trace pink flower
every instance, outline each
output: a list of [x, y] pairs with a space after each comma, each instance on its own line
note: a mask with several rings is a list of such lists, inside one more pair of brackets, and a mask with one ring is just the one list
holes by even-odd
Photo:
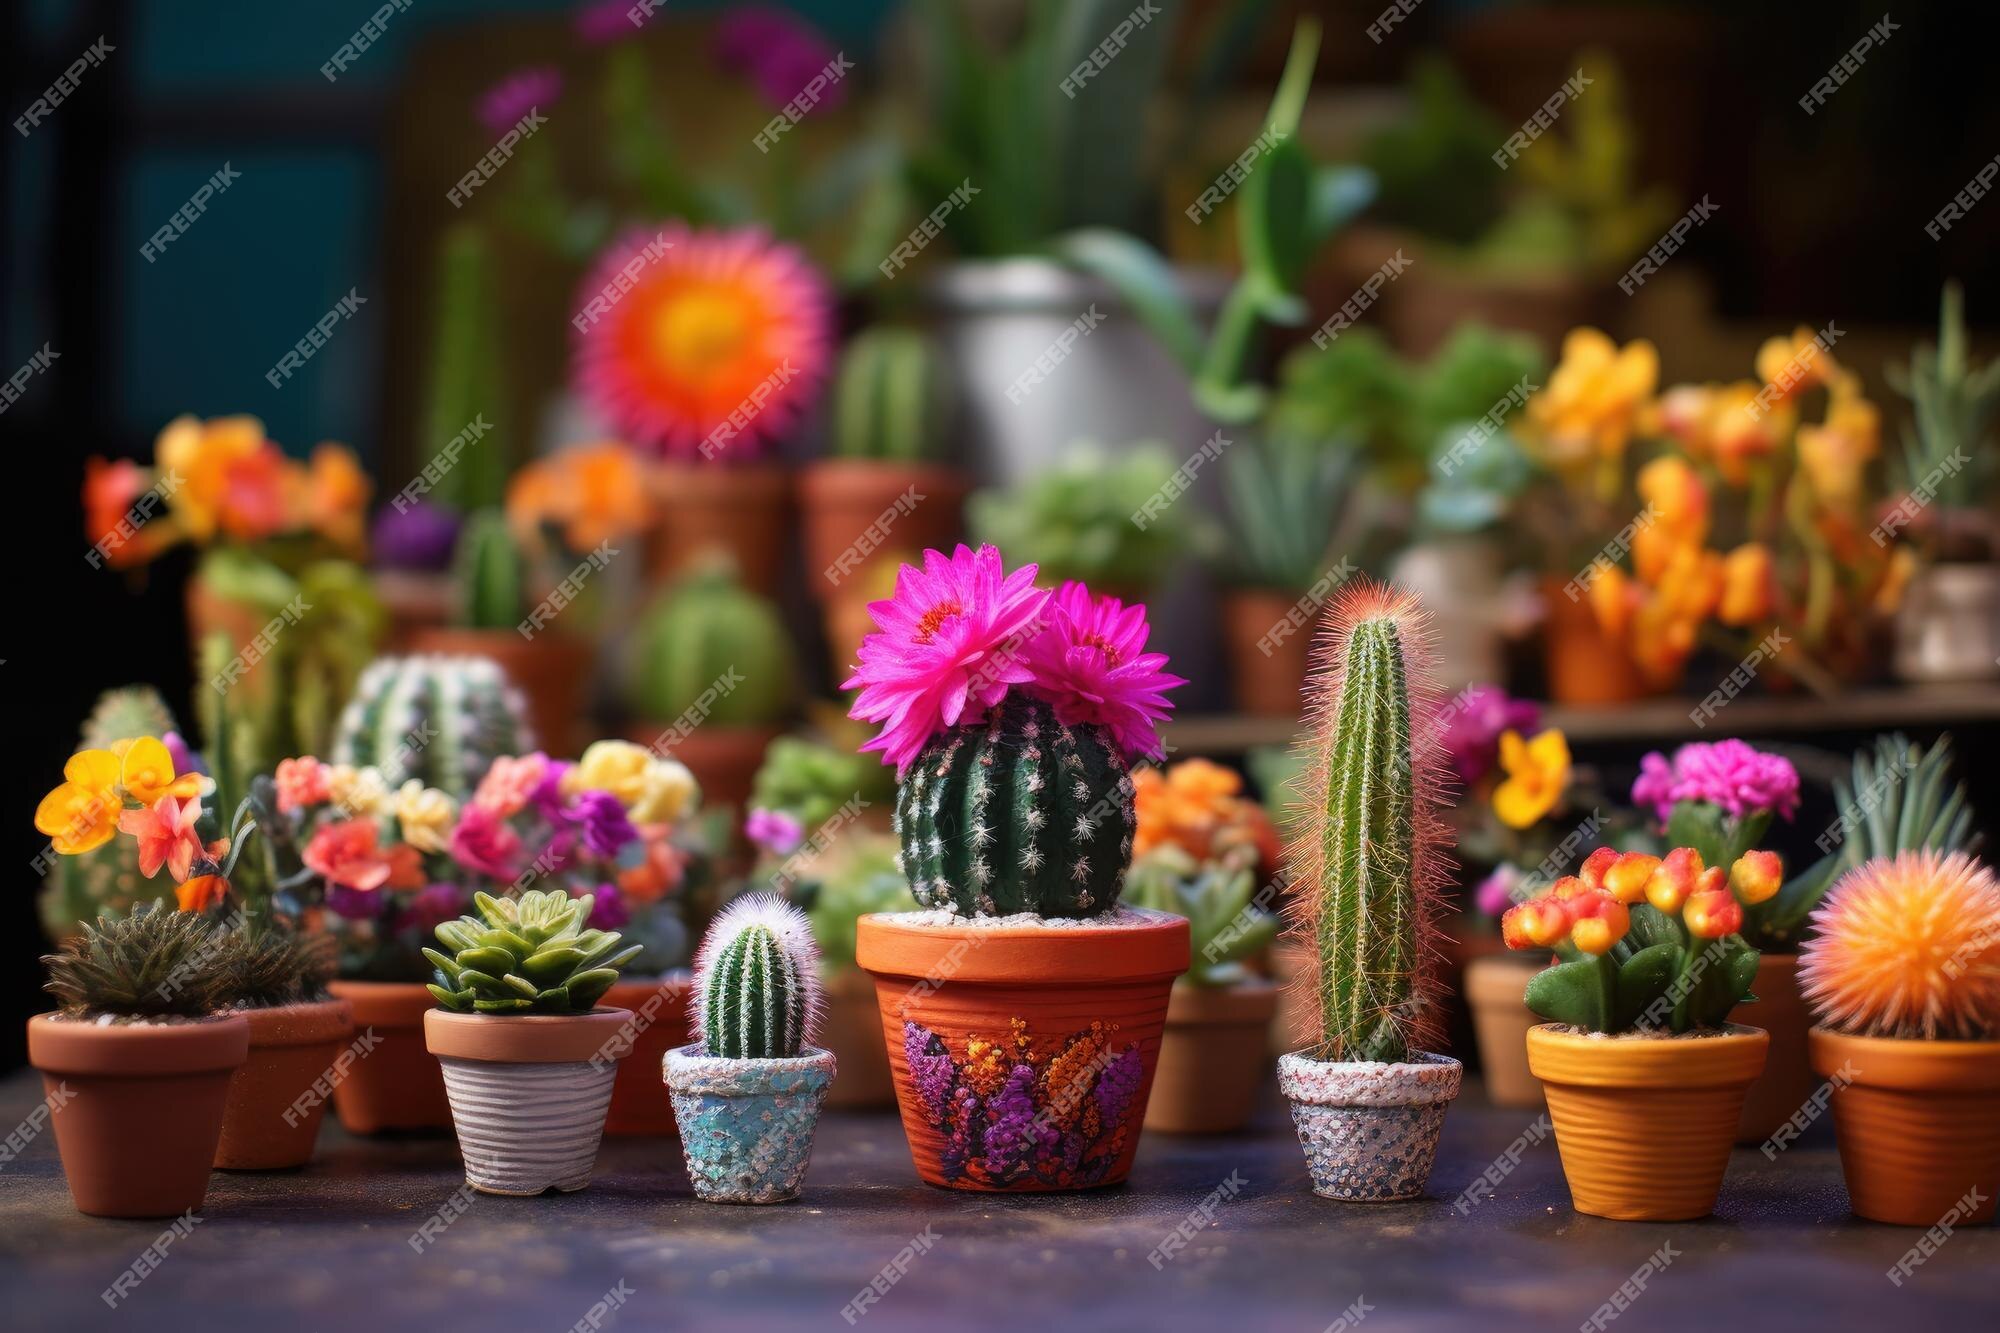
[[904, 772], [929, 739], [940, 730], [976, 720], [1005, 697], [1009, 687], [1035, 678], [1024, 660], [1023, 647], [1038, 631], [1049, 594], [1034, 587], [1035, 565], [1006, 574], [997, 548], [987, 545], [974, 552], [961, 543], [949, 558], [934, 550], [924, 551], [924, 567], [901, 566], [893, 597], [868, 604], [879, 631], [865, 636], [858, 652], [859, 666], [841, 688], [860, 690], [849, 716], [885, 725], [861, 750], [882, 750], [884, 761]]
[[573, 17], [573, 27], [579, 38], [585, 45], [606, 45], [632, 37], [640, 30], [633, 16], [637, 7], [633, 0], [592, 0], [578, 7]]
[[280, 760], [274, 776], [279, 811], [288, 813], [318, 805], [330, 799], [330, 769], [311, 755]]
[[1716, 805], [1733, 818], [1769, 811], [1791, 820], [1800, 804], [1799, 777], [1793, 765], [1778, 755], [1762, 752], [1735, 738], [1712, 743], [1691, 743], [1678, 748], [1670, 764], [1658, 751], [1642, 758], [1641, 773], [1632, 790], [1633, 803], [1651, 808], [1663, 824], [1680, 801], [1699, 801]]
[[1034, 677], [1032, 689], [1053, 703], [1058, 720], [1066, 725], [1096, 725], [1107, 729], [1128, 754], [1161, 758], [1165, 756], [1156, 725], [1171, 711], [1164, 692], [1187, 682], [1162, 670], [1168, 660], [1165, 654], [1144, 652], [1149, 632], [1143, 603], [1125, 607], [1115, 596], [1093, 597], [1086, 585], [1070, 580], [1048, 602], [1045, 629], [1028, 645], [1026, 658]]
[[482, 125], [495, 136], [505, 134], [532, 111], [546, 110], [560, 98], [564, 82], [559, 71], [552, 67], [539, 67], [515, 71], [480, 95], [475, 111]]
[[1445, 705], [1443, 742], [1453, 768], [1463, 784], [1470, 785], [1484, 777], [1497, 762], [1501, 735], [1510, 729], [1525, 737], [1533, 735], [1540, 729], [1540, 709], [1533, 701], [1509, 698], [1504, 691], [1495, 685], [1476, 684], [1465, 687]]
[[523, 809], [544, 781], [548, 771], [548, 757], [539, 751], [523, 756], [502, 756], [495, 758], [473, 794], [471, 804], [502, 818], [508, 817]]
[[474, 803], [465, 809], [450, 838], [449, 851], [460, 865], [490, 879], [510, 882], [517, 873], [522, 844], [519, 835], [489, 809]]
[[744, 822], [744, 835], [750, 842], [768, 853], [781, 856], [788, 854], [800, 845], [804, 837], [804, 830], [800, 821], [788, 813], [780, 810], [754, 808]]
[[1510, 863], [1501, 863], [1475, 888], [1475, 899], [1479, 912], [1496, 919], [1515, 903], [1515, 892], [1525, 879], [1522, 873]]
[[204, 854], [196, 826], [201, 814], [199, 799], [163, 796], [150, 807], [122, 812], [119, 822], [120, 829], [133, 835], [138, 843], [141, 875], [148, 877], [155, 876], [164, 863], [177, 883], [189, 880], [195, 858]]
[[378, 846], [378, 832], [373, 819], [353, 819], [323, 826], [312, 836], [301, 856], [305, 865], [334, 884], [364, 891], [378, 890], [389, 879], [393, 866]]
[[[773, 6], [747, 6], [734, 9], [718, 21], [714, 37], [717, 62], [731, 71], [748, 75], [772, 107], [784, 107], [804, 91], [809, 83], [836, 61], [840, 53], [809, 23], [784, 8]], [[828, 81], [808, 111], [838, 106], [847, 94], [844, 81]]]

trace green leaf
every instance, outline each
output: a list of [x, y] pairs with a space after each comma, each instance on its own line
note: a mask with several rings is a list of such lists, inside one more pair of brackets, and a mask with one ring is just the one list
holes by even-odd
[[531, 981], [514, 973], [508, 973], [503, 979], [505, 985], [515, 992], [530, 999], [537, 997], [541, 992], [541, 988]]
[[619, 974], [615, 968], [599, 968], [580, 973], [568, 982], [568, 1001], [571, 1008], [578, 1011], [589, 1010], [617, 980]]
[[474, 1000], [473, 1005], [474, 1010], [480, 1012], [519, 1012], [533, 1008], [533, 1002], [527, 999], [515, 997], [513, 998], [489, 999], [483, 998]]
[[1681, 949], [1677, 943], [1662, 942], [1640, 949], [1618, 968], [1616, 992], [1616, 1009], [1612, 1031], [1629, 1031], [1655, 1002], [1664, 997], [1681, 967]]
[[1548, 1020], [1592, 1031], [1607, 1031], [1610, 1017], [1605, 1010], [1604, 969], [1611, 965], [1606, 961], [1594, 958], [1580, 961], [1561, 963], [1535, 974], [1528, 983], [1525, 998], [1529, 1009]]
[[1109, 285], [1183, 368], [1191, 374], [1201, 361], [1202, 332], [1174, 269], [1157, 250], [1136, 238], [1115, 230], [1094, 228], [1072, 231], [1054, 239], [1050, 248], [1053, 256]]
[[1684, 927], [1674, 918], [1668, 916], [1647, 903], [1635, 903], [1629, 907], [1630, 921], [1627, 938], [1635, 942], [1638, 952], [1662, 944], [1672, 944], [1678, 947], [1686, 947], [1688, 940]]
[[472, 994], [469, 990], [455, 991], [448, 990], [434, 983], [427, 983], [427, 990], [446, 1008], [459, 1011], [466, 1009], [472, 1003]]
[[460, 968], [490, 975], [504, 975], [513, 969], [518, 954], [506, 949], [494, 947], [480, 947], [459, 951], [456, 960]]
[[1727, 853], [1729, 843], [1724, 826], [1724, 815], [1721, 808], [1707, 802], [1683, 800], [1674, 805], [1667, 825], [1666, 838], [1669, 847], [1691, 846], [1700, 854], [1705, 865], [1721, 865], [1726, 868], [1730, 862]]
[[424, 947], [421, 952], [449, 979], [456, 981], [461, 976], [462, 966], [458, 961], [432, 948]]
[[520, 971], [537, 983], [549, 984], [566, 977], [585, 961], [586, 953], [570, 945], [546, 945], [521, 963]]

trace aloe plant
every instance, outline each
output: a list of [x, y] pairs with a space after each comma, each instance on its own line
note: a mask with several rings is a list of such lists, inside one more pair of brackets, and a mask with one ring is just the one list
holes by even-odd
[[1946, 284], [1942, 295], [1937, 344], [1916, 348], [1907, 367], [1889, 367], [1889, 383], [1911, 402], [1916, 420], [1905, 431], [1900, 482], [1907, 487], [1928, 487], [1946, 515], [1979, 506], [1992, 496], [2000, 473], [1986, 439], [2000, 408], [2000, 359], [1975, 365], [1970, 356], [1962, 288], [1955, 282]]
[[438, 924], [435, 935], [451, 954], [426, 947], [422, 952], [437, 968], [437, 980], [427, 987], [443, 1007], [457, 1012], [587, 1014], [617, 980], [620, 968], [641, 951], [637, 944], [621, 949], [619, 933], [585, 927], [595, 896], [572, 898], [562, 890], [528, 891], [516, 899], [475, 893], [476, 915]]

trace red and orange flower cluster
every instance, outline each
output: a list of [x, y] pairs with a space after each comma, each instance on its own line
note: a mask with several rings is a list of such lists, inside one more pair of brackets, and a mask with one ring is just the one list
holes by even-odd
[[1745, 906], [1761, 903], [1776, 895], [1783, 883], [1782, 862], [1774, 852], [1752, 850], [1741, 855], [1730, 868], [1704, 867], [1701, 855], [1691, 847], [1674, 848], [1663, 857], [1602, 847], [1589, 854], [1576, 874], [1558, 879], [1547, 894], [1510, 908], [1502, 918], [1502, 935], [1509, 949], [1553, 948], [1565, 941], [1584, 954], [1602, 955], [1625, 936], [1630, 926], [1630, 907], [1643, 901], [1670, 917], [1678, 916], [1692, 937], [1715, 940], [1737, 932], [1743, 926]]

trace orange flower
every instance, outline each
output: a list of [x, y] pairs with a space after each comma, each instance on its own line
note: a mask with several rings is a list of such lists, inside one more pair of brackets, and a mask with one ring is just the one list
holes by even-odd
[[1676, 550], [1658, 581], [1658, 592], [1669, 619], [1697, 623], [1712, 613], [1721, 599], [1725, 581], [1724, 559], [1719, 553], [1694, 546], [1687, 546]]
[[508, 487], [506, 507], [510, 524], [519, 534], [534, 534], [550, 523], [562, 527], [566, 544], [581, 552], [640, 531], [649, 521], [645, 471], [627, 447], [615, 441], [566, 449], [522, 467]]
[[115, 837], [124, 806], [119, 789], [120, 763], [118, 756], [109, 750], [94, 749], [77, 752], [64, 766], [65, 782], [46, 795], [37, 807], [35, 822], [36, 829], [51, 838], [54, 849], [64, 855], [80, 855], [103, 845]]
[[1510, 949], [1551, 948], [1570, 932], [1570, 916], [1563, 902], [1550, 895], [1513, 906], [1503, 914], [1501, 925], [1504, 942]]
[[1794, 414], [1792, 409], [1760, 403], [1758, 386], [1746, 380], [1717, 388], [1708, 399], [1705, 432], [1711, 454], [1722, 476], [1733, 485], [1741, 486], [1748, 480], [1751, 463], [1774, 454], [1781, 440], [1790, 434]]
[[92, 546], [103, 552], [103, 561], [113, 568], [130, 568], [146, 562], [177, 540], [174, 521], [159, 512], [162, 496], [141, 503], [153, 487], [151, 474], [129, 459], [110, 463], [99, 456], [87, 459], [83, 495], [86, 535]]
[[1772, 557], [1769, 549], [1760, 543], [1751, 542], [1738, 547], [1726, 556], [1723, 563], [1723, 585], [1718, 614], [1723, 623], [1735, 626], [1745, 626], [1757, 623], [1770, 616], [1775, 602], [1775, 577]]
[[1637, 593], [1630, 578], [1621, 568], [1599, 559], [1588, 589], [1589, 603], [1599, 626], [1607, 638], [1617, 645], [1625, 643], [1629, 632]]
[[1728, 881], [1738, 900], [1747, 905], [1755, 905], [1773, 898], [1782, 889], [1783, 879], [1782, 861], [1776, 853], [1762, 850], [1751, 850], [1740, 856], [1730, 868]]
[[170, 508], [194, 542], [206, 543], [220, 533], [236, 540], [255, 540], [281, 531], [287, 525], [289, 466], [277, 446], [266, 438], [262, 422], [246, 415], [201, 421], [186, 415], [169, 423], [156, 440], [155, 453]]
[[1773, 401], [1782, 402], [1795, 398], [1816, 384], [1832, 384], [1841, 372], [1829, 349], [1821, 344], [1812, 329], [1799, 325], [1790, 337], [1776, 336], [1768, 339], [1760, 346], [1755, 359], [1756, 372], [1764, 385], [1775, 391]]
[[1699, 939], [1718, 939], [1739, 931], [1744, 921], [1744, 910], [1722, 881], [1721, 867], [1713, 867], [1703, 875], [1702, 886], [1689, 896], [1684, 908], [1683, 919], [1691, 935]]
[[1694, 890], [1703, 870], [1702, 858], [1696, 849], [1683, 847], [1670, 850], [1647, 881], [1645, 893], [1648, 902], [1658, 910], [1669, 915], [1677, 914]]
[[1570, 942], [1580, 951], [1594, 955], [1606, 953], [1627, 931], [1630, 921], [1628, 907], [1607, 893], [1592, 891], [1571, 900], [1569, 908], [1572, 919]]
[[1604, 333], [1592, 328], [1578, 328], [1565, 337], [1561, 359], [1545, 388], [1528, 401], [1524, 437], [1529, 445], [1559, 469], [1622, 456], [1641, 412], [1657, 385], [1659, 356], [1651, 343], [1639, 339], [1620, 349]]
[[1662, 862], [1659, 857], [1637, 852], [1620, 855], [1604, 874], [1604, 890], [1622, 904], [1632, 904], [1645, 899], [1647, 885]]
[[138, 843], [140, 873], [150, 879], [165, 865], [177, 882], [184, 882], [191, 876], [194, 860], [204, 852], [196, 826], [201, 813], [199, 801], [165, 796], [148, 808], [123, 811], [117, 827], [135, 836]]
[[218, 874], [206, 874], [193, 877], [178, 885], [176, 889], [176, 894], [179, 910], [195, 912], [205, 911], [224, 902], [229, 888], [227, 879]]
[[1597, 848], [1586, 857], [1578, 869], [1577, 875], [1590, 889], [1605, 889], [1605, 875], [1619, 857], [1619, 852], [1614, 848], [1606, 846]]
[[1198, 861], [1212, 860], [1239, 849], [1254, 849], [1259, 866], [1273, 865], [1278, 851], [1275, 831], [1262, 807], [1241, 795], [1242, 778], [1232, 770], [1199, 757], [1171, 765], [1164, 771], [1149, 766], [1134, 772], [1136, 824], [1133, 853], [1138, 856], [1165, 844], [1177, 845]]
[[1823, 425], [1800, 427], [1797, 433], [1798, 458], [1817, 499], [1827, 508], [1852, 509], [1860, 500], [1862, 474], [1880, 450], [1880, 412], [1862, 395], [1858, 379], [1848, 372], [1833, 384]]
[[307, 475], [306, 520], [312, 528], [344, 548], [357, 549], [363, 544], [367, 507], [373, 487], [351, 450], [339, 444], [324, 441], [313, 449]]
[[1691, 466], [1679, 456], [1666, 455], [1649, 462], [1640, 471], [1636, 480], [1637, 492], [1655, 518], [1652, 525], [1693, 544], [1699, 544], [1707, 535], [1709, 504], [1708, 492]]
[[1657, 593], [1643, 601], [1634, 615], [1631, 649], [1633, 660], [1648, 683], [1656, 687], [1670, 686], [1677, 682], [1695, 646], [1696, 622], [1676, 608], [1671, 598]]

